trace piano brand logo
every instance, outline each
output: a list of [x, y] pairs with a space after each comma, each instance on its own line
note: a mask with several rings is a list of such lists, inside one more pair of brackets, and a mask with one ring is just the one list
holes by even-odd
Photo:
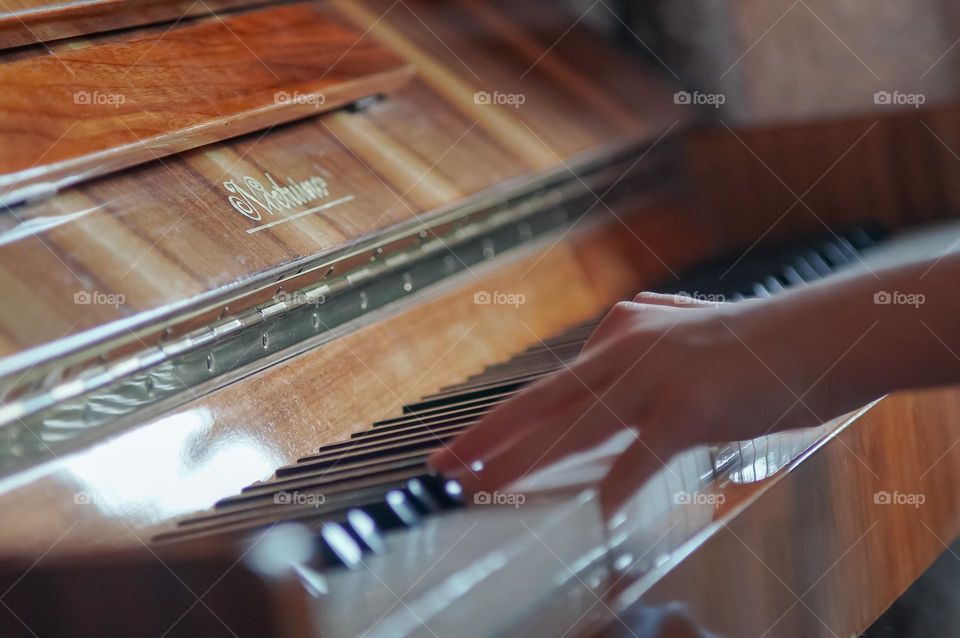
[[321, 177], [315, 175], [299, 181], [288, 177], [285, 184], [281, 184], [268, 173], [264, 173], [262, 180], [247, 176], [225, 181], [221, 184], [229, 194], [228, 201], [237, 212], [254, 221], [262, 221], [264, 214], [272, 216], [327, 198], [329, 194], [328, 183]]
[[902, 493], [897, 491], [891, 492], [883, 491], [879, 491], [874, 494], [874, 503], [878, 505], [906, 505], [918, 508], [924, 504], [926, 500], [925, 494], [919, 493]]
[[516, 493], [504, 493], [496, 491], [492, 493], [483, 491], [479, 491], [474, 494], [474, 505], [481, 505], [511, 506], [515, 508], [519, 508], [525, 503], [526, 499], [525, 495]]

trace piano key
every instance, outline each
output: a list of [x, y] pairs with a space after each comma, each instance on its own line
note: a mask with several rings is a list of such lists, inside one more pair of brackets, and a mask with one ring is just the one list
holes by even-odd
[[338, 523], [325, 523], [320, 527], [319, 542], [319, 555], [325, 564], [338, 564], [351, 569], [360, 568], [362, 556], [362, 549], [355, 539]]
[[811, 250], [804, 255], [807, 261], [820, 277], [825, 277], [833, 273], [833, 270], [829, 264], [816, 252]]
[[[508, 396], [511, 396], [517, 392], [511, 392], [496, 396], [489, 396], [463, 402], [458, 404], [409, 413], [402, 416], [377, 421], [372, 424], [376, 427], [382, 427], [394, 425], [401, 425], [419, 422], [418, 419], [422, 417], [438, 414], [448, 414], [462, 409], [466, 409], [475, 406], [479, 407], [486, 406], [499, 401]], [[362, 432], [352, 434], [351, 436], [363, 436], [364, 432]], [[365, 432], [373, 433], [373, 431], [369, 430]]]
[[502, 382], [486, 387], [468, 390], [462, 393], [447, 395], [442, 395], [435, 398], [429, 398], [403, 407], [405, 413], [415, 412], [421, 409], [437, 407], [464, 400], [500, 394], [521, 388], [530, 381], [526, 377], [518, 380], [513, 380]]
[[376, 458], [377, 454], [384, 454], [390, 452], [396, 453], [419, 450], [433, 446], [438, 446], [453, 436], [450, 432], [445, 431], [437, 433], [428, 432], [423, 434], [399, 437], [399, 440], [382, 443], [377, 441], [369, 443], [358, 443], [356, 448], [347, 452], [336, 451], [331, 453], [310, 455], [302, 458], [297, 463], [280, 467], [276, 472], [277, 476], [286, 476], [328, 467], [344, 462], [353, 461], [359, 461]]
[[386, 550], [386, 543], [374, 521], [367, 513], [360, 509], [353, 509], [347, 512], [347, 524], [345, 528], [364, 550], [372, 552], [376, 554], [383, 554]]
[[785, 288], [775, 276], [769, 276], [764, 280], [763, 284], [766, 289], [772, 294], [778, 294], [785, 291]]
[[782, 271], [782, 275], [789, 286], [796, 286], [805, 283], [804, 279], [793, 265], [787, 265]]
[[[443, 399], [451, 399], [455, 400], [469, 392], [476, 391], [481, 393], [477, 396], [484, 396], [488, 393], [480, 392], [489, 389], [496, 389], [510, 382], [517, 382], [513, 389], [517, 389], [546, 376], [562, 368], [561, 364], [550, 366], [545, 366], [541, 369], [510, 375], [506, 374], [476, 382], [461, 384], [443, 389], [436, 393], [426, 395], [422, 400]], [[410, 408], [411, 412], [420, 410], [420, 404], [413, 404]]]

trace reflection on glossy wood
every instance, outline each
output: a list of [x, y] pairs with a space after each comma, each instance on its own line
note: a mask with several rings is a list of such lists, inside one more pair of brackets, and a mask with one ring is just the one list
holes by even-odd
[[[819, 447], [813, 454], [771, 480], [753, 486], [727, 486], [728, 502], [718, 516], [721, 525], [680, 559], [663, 566], [660, 577], [635, 605], [656, 605], [675, 600], [685, 603], [701, 625], [724, 636], [850, 636], [866, 628], [943, 552], [960, 531], [960, 517], [955, 487], [960, 481], [960, 452], [955, 445], [960, 435], [960, 389], [900, 393], [884, 399]], [[602, 636], [623, 636], [622, 627], [614, 621]], [[614, 609], [629, 603], [625, 600], [610, 600]], [[717, 587], [717, 577], [723, 577], [728, 586]]]
[[[561, 39], [570, 22], [548, 10], [530, 17], [529, 10], [505, 2], [494, 5], [503, 18], [504, 32], [472, 19], [468, 3], [434, 11], [430, 2], [396, 5], [351, 2], [335, 7], [359, 34], [370, 30], [363, 43], [377, 42], [417, 67], [417, 78], [387, 98], [359, 112], [340, 111], [194, 150], [82, 184], [46, 200], [15, 207], [16, 216], [0, 216], [0, 279], [8, 291], [25, 291], [17, 308], [0, 306], [0, 354], [6, 356], [79, 335], [89, 342], [92, 328], [130, 317], [130, 328], [150, 322], [149, 313], [198, 306], [198, 295], [223, 291], [246, 281], [274, 281], [280, 270], [294, 275], [303, 259], [328, 252], [406, 220], [431, 216], [472, 196], [491, 194], [512, 182], [545, 173], [567, 175], [581, 157], [602, 155], [630, 144], [653, 140], [688, 116], [659, 81], [622, 57], [603, 52], [604, 66], [591, 65], [578, 52], [588, 45], [601, 52], [607, 47], [578, 27]], [[246, 231], [260, 223], [242, 216], [229, 202], [224, 182], [250, 176], [268, 184], [265, 172], [279, 179], [304, 180], [315, 174], [328, 182], [330, 201], [353, 195], [354, 200], [248, 236]], [[485, 90], [524, 94], [523, 107], [477, 103], [474, 93]], [[73, 305], [78, 290], [123, 296], [124, 304]], [[509, 24], [523, 24], [529, 42], [518, 52]], [[604, 112], [621, 112], [633, 117], [598, 118], [593, 115], [601, 102]], [[24, 273], [48, 273], [41, 287]], [[549, 56], [536, 65], [538, 56], [555, 42]], [[587, 102], [577, 97], [589, 88], [594, 96]], [[128, 331], [110, 329], [135, 343]], [[482, 62], [495, 54], [498, 64]]]
[[[688, 117], [661, 84], [539, 2], [446, 3], [330, 2], [330, 11], [419, 71], [417, 77], [382, 101], [215, 144], [83, 183], [0, 219], [0, 286], [19, 302], [0, 309], [0, 354], [11, 357], [107, 326], [107, 336], [138, 340], [131, 332], [166, 312], [195, 310], [201, 297], [294, 274], [305, 261], [422, 215], [432, 216], [542, 174], [563, 174], [584, 157], [605, 157], [629, 144], [653, 141]], [[54, 567], [64, 553], [136, 549], [178, 517], [201, 509], [305, 454], [397, 412], [402, 404], [467, 376], [723, 249], [749, 245], [763, 232], [801, 234], [879, 213], [897, 225], [956, 207], [955, 160], [922, 139], [924, 122], [951, 141], [957, 114], [945, 112], [883, 121], [747, 132], [711, 131], [692, 141], [693, 174], [705, 198], [696, 208], [665, 199], [621, 202], [614, 218], [499, 259], [351, 325], [302, 354], [272, 359], [270, 368], [237, 370], [224, 387], [200, 386], [129, 427], [66, 452], [52, 449], [49, 462], [0, 481], [0, 545], [26, 566], [39, 554]], [[757, 483], [712, 482], [711, 495], [724, 495], [723, 507], [689, 510], [669, 500], [670, 481], [661, 481], [647, 556], [660, 570], [617, 576], [605, 604], [627, 613], [635, 605], [682, 599], [704, 625], [728, 635], [816, 635], [861, 630], [939, 551], [939, 545], [960, 531], [951, 485], [957, 482], [957, 390], [891, 396], [852, 420], [807, 459]], [[329, 184], [328, 200], [343, 204], [250, 233], [257, 223], [230, 204], [226, 182], [267, 174], [301, 180], [316, 174]], [[544, 583], [567, 579], [576, 589], [570, 609], [599, 609], [592, 590], [578, 585], [536, 537], [524, 535], [510, 550], [526, 560], [497, 575], [500, 597], [524, 588], [533, 568]], [[583, 527], [552, 529], [573, 561], [600, 536], [599, 517], [586, 505], [576, 512]], [[409, 560], [448, 551], [429, 542], [430, 530], [406, 538], [411, 550], [384, 557], [398, 581], [418, 579]], [[872, 498], [879, 491], [925, 495], [925, 509], [883, 505]], [[505, 290], [526, 298], [519, 307], [476, 304], [475, 293]], [[117, 305], [70, 305], [78, 292], [95, 291], [124, 297]], [[483, 92], [525, 98], [521, 107], [489, 103]], [[856, 201], [865, 186], [883, 188], [872, 202]], [[443, 586], [443, 569], [425, 577], [421, 586]], [[306, 9], [290, 6], [261, 14], [288, 17]], [[467, 515], [496, 529], [497, 519], [474, 510]], [[342, 608], [364, 598], [338, 588]], [[490, 614], [474, 600], [459, 600], [460, 608]], [[810, 189], [810, 211], [790, 197]], [[78, 60], [107, 46], [96, 43], [75, 53]], [[785, 189], [757, 157], [784, 174]], [[51, 61], [31, 54], [22, 69]], [[691, 463], [699, 480], [704, 450]], [[584, 630], [605, 619], [585, 614]], [[895, 564], [885, 560], [894, 548], [904, 557]], [[600, 552], [603, 574], [615, 564]], [[298, 33], [313, 32], [306, 22], [292, 27]], [[13, 68], [17, 53], [0, 62]]]
[[[46, 465], [36, 474], [29, 472], [3, 482], [5, 508], [0, 509], [0, 546], [30, 552], [53, 542], [76, 520], [81, 521], [57, 546], [62, 548], [140, 543], [178, 516], [209, 507], [214, 501], [272, 473], [275, 468], [294, 461], [323, 443], [339, 440], [381, 418], [393, 416], [402, 405], [472, 373], [597, 312], [633, 292], [641, 282], [664, 278], [664, 268], [635, 239], [623, 240], [621, 222], [609, 218], [606, 224], [572, 233], [555, 246], [548, 242], [498, 268], [480, 267], [461, 275], [457, 284], [411, 298], [403, 312], [381, 313], [362, 322], [366, 327], [188, 403], [125, 433]], [[695, 214], [667, 200], [639, 201], [628, 220], [635, 235], [654, 238], [662, 221], [687, 219]], [[711, 243], [691, 241], [671, 252], [671, 266], [678, 271], [704, 256]], [[485, 290], [523, 294], [526, 302], [518, 307], [474, 304], [474, 293]]]

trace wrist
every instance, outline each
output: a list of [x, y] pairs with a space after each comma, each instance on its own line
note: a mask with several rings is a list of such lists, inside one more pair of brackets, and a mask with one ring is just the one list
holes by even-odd
[[884, 378], [876, 372], [884, 370], [881, 359], [883, 338], [866, 304], [840, 286], [817, 288], [812, 287], [778, 297], [740, 305], [731, 325], [743, 335], [743, 341], [804, 409], [798, 412], [811, 420], [815, 414], [820, 423], [858, 408], [890, 390]]

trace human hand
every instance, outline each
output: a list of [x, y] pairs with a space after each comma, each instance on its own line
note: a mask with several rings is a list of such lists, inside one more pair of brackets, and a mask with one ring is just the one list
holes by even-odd
[[809, 401], [800, 399], [805, 375], [799, 360], [767, 319], [759, 318], [768, 302], [706, 303], [673, 296], [642, 293], [632, 302], [621, 302], [604, 318], [575, 362], [501, 405], [444, 449], [434, 454], [430, 461], [435, 469], [462, 482], [466, 491], [497, 491], [532, 472], [576, 452], [596, 446], [622, 430], [630, 430], [637, 438], [615, 461], [600, 486], [601, 502], [610, 515], [648, 478], [678, 452], [696, 444], [745, 439], [776, 430], [821, 424]]

